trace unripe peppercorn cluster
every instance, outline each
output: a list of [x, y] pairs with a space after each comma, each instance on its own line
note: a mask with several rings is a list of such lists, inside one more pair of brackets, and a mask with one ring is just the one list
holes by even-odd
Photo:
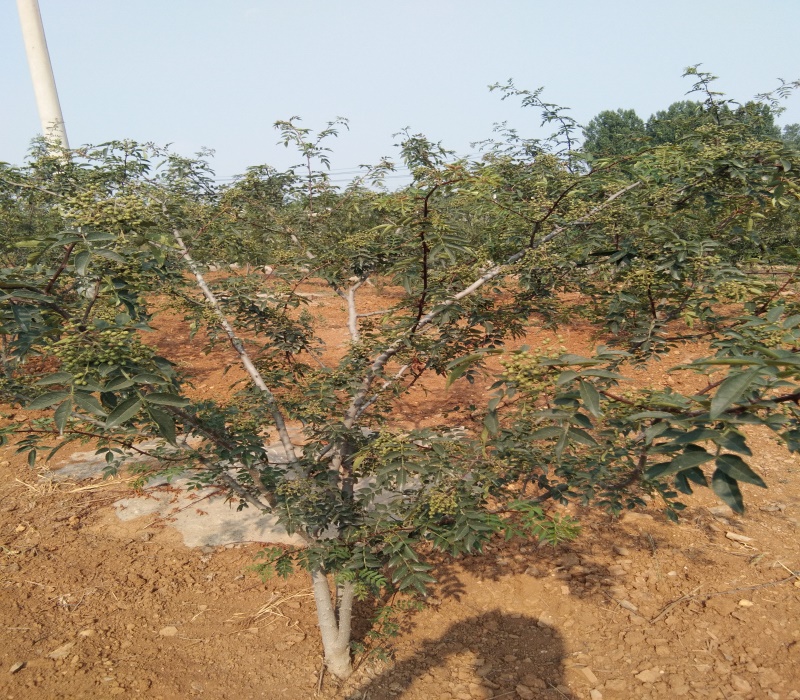
[[500, 364], [504, 367], [504, 377], [506, 381], [515, 385], [518, 390], [535, 398], [538, 394], [551, 385], [553, 380], [562, 370], [558, 367], [542, 364], [543, 359], [566, 352], [566, 348], [562, 347], [557, 348], [551, 347], [550, 342], [545, 340], [536, 352], [522, 350], [500, 360]]
[[113, 366], [121, 365], [125, 366], [149, 364], [154, 354], [153, 350], [142, 343], [135, 331], [122, 327], [113, 326], [102, 329], [91, 327], [82, 331], [74, 324], [67, 324], [67, 333], [58, 340], [52, 343], [50, 347], [52, 354], [60, 360], [62, 369], [73, 374], [76, 378], [75, 385], [83, 385], [87, 377], [102, 365]]

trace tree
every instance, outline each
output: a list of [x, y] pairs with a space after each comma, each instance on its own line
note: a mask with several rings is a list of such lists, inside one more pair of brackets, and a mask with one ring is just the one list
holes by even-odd
[[[207, 162], [122, 141], [79, 150], [67, 158], [38, 150], [26, 167], [0, 169], [0, 218], [13, 233], [4, 242], [0, 280], [5, 399], [47, 414], [4, 427], [33, 462], [49, 442], [49, 456], [70, 441], [91, 440], [112, 468], [146, 437], [161, 440], [152, 452], [168, 470], [192, 468], [198, 484], [221, 484], [237, 505], [270, 511], [307, 543], [300, 549], [265, 549], [260, 570], [284, 575], [299, 565], [312, 580], [327, 668], [339, 678], [350, 674], [350, 627], [354, 599], [388, 590], [423, 594], [432, 580], [431, 551], [456, 556], [477, 551], [494, 535], [537, 537], [554, 543], [574, 535], [576, 524], [548, 508], [551, 502], [574, 500], [619, 512], [657, 494], [672, 518], [682, 507], [679, 495], [706, 483], [736, 511], [744, 507], [738, 483], [765, 484], [750, 466], [745, 425], [766, 425], [793, 450], [800, 449], [800, 370], [794, 350], [800, 337], [798, 308], [779, 294], [789, 284], [755, 281], [739, 266], [742, 249], [758, 250], [756, 235], [799, 211], [796, 153], [777, 141], [754, 139], [741, 122], [704, 124], [692, 137], [601, 162], [589, 172], [576, 167], [562, 137], [572, 126], [561, 111], [509, 83], [504, 94], [559, 118], [556, 137], [536, 144], [513, 137], [492, 146], [481, 160], [453, 161], [445, 149], [420, 135], [406, 134], [400, 146], [414, 182], [394, 193], [379, 186], [391, 163], [383, 162], [340, 191], [327, 178], [327, 144], [340, 122], [315, 134], [293, 119], [278, 124], [283, 140], [303, 155], [303, 166], [283, 174], [259, 167], [225, 188], [214, 185]], [[149, 323], [159, 309], [153, 288], [211, 340], [231, 344], [250, 380], [230, 398], [191, 402], [182, 391], [187, 378], [146, 342]], [[447, 424], [411, 431], [397, 420], [396, 401], [426, 374], [446, 375], [448, 382], [471, 381], [489, 373], [487, 359], [495, 355], [504, 363], [485, 408], [464, 434]], [[667, 348], [699, 337], [711, 342], [714, 353], [687, 366], [709, 377], [703, 390], [684, 396], [669, 387], [637, 392], [623, 389], [625, 362], [649, 363]], [[297, 285], [312, 276], [326, 281], [348, 306], [349, 343], [335, 364], [326, 365]], [[588, 358], [557, 348], [503, 350], [533, 324], [553, 323], [576, 313], [592, 320], [608, 342]], [[405, 294], [379, 315], [360, 313], [359, 293], [371, 278], [397, 285]], [[240, 249], [274, 272], [232, 270], [211, 284], [203, 266]], [[270, 434], [284, 447], [285, 459], [274, 461], [264, 444]], [[302, 445], [288, 431], [292, 424], [302, 429]]]
[[783, 127], [781, 138], [786, 144], [794, 147], [795, 148], [800, 148], [800, 124], [796, 123], [788, 124]]
[[588, 123], [584, 131], [584, 139], [583, 150], [595, 158], [619, 156], [633, 153], [639, 150], [646, 144], [647, 134], [643, 120], [631, 109], [618, 109], [614, 111], [606, 110], [601, 112]]
[[646, 124], [646, 133], [652, 143], [659, 145], [663, 144], [676, 143], [679, 139], [691, 135], [700, 126], [708, 122], [709, 118], [704, 109], [702, 103], [690, 101], [678, 101], [673, 103], [665, 110], [658, 111], [649, 117]]

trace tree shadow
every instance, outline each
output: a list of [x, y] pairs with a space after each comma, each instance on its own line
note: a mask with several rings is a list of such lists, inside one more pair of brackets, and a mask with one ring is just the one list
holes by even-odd
[[563, 681], [564, 643], [556, 630], [532, 617], [505, 613], [495, 610], [453, 623], [440, 638], [423, 641], [412, 657], [394, 664], [382, 672], [367, 668], [345, 686], [343, 696], [348, 700], [400, 700], [413, 697], [445, 700], [507, 698], [528, 698], [532, 700], [578, 700]]

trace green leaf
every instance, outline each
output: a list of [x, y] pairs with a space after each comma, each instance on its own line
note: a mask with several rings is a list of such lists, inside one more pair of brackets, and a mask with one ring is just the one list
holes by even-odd
[[41, 410], [63, 401], [71, 396], [71, 392], [65, 391], [57, 391], [53, 392], [49, 392], [34, 399], [27, 407], [28, 410]]
[[75, 271], [79, 276], [85, 276], [86, 274], [88, 264], [91, 258], [91, 253], [88, 251], [81, 251], [76, 255], [74, 263]]
[[103, 418], [107, 415], [99, 402], [90, 392], [79, 391], [74, 394], [74, 400], [76, 405], [88, 412]]
[[605, 378], [619, 380], [626, 380], [627, 378], [623, 375], [606, 370], [598, 369], [581, 370], [581, 376], [586, 377], [590, 377]]
[[736, 513], [744, 513], [744, 508], [742, 495], [736, 480], [732, 478], [722, 471], [718, 469], [713, 473], [711, 486], [714, 493]]
[[628, 420], [634, 421], [650, 419], [656, 419], [673, 418], [674, 414], [666, 412], [658, 411], [645, 411], [630, 415]]
[[160, 435], [172, 445], [176, 445], [176, 431], [174, 419], [168, 414], [157, 409], [150, 409], [149, 414], [158, 427]]
[[773, 307], [769, 309], [766, 315], [767, 321], [774, 323], [778, 321], [785, 310], [785, 306], [779, 305]]
[[727, 450], [748, 456], [752, 456], [752, 450], [747, 446], [745, 437], [741, 434], [732, 430], [725, 433], [715, 440], [716, 444]]
[[684, 471], [680, 473], [687, 477], [691, 481], [699, 485], [704, 486], [708, 486], [708, 482], [705, 475], [702, 470], [698, 467], [694, 467]]
[[39, 379], [36, 383], [39, 386], [43, 386], [55, 384], [71, 384], [74, 376], [68, 372], [58, 372]]
[[531, 440], [535, 440], [550, 439], [562, 436], [564, 433], [564, 428], [553, 426], [546, 426], [538, 429], [529, 434], [528, 438]]
[[754, 368], [749, 370], [731, 375], [726, 378], [719, 387], [711, 402], [710, 413], [710, 418], [713, 420], [719, 417], [731, 406], [742, 397], [758, 376], [760, 368]]
[[676, 438], [673, 442], [673, 444], [685, 444], [707, 440], [716, 440], [720, 435], [719, 431], [705, 428], [698, 428], [682, 435]]
[[583, 430], [576, 428], [570, 428], [567, 435], [576, 442], [592, 447], [597, 445], [597, 443], [592, 436]]
[[129, 398], [117, 406], [108, 417], [106, 421], [106, 427], [110, 428], [121, 424], [133, 417], [141, 409], [142, 402], [137, 395]]
[[693, 491], [686, 475], [686, 472], [680, 472], [675, 475], [674, 480], [674, 484], [676, 489], [680, 492], [688, 495], [693, 493]]
[[133, 377], [132, 381], [137, 384], [149, 384], [154, 385], [165, 384], [166, 380], [159, 376], [154, 374], [148, 373], [140, 373]]
[[54, 416], [53, 415], [55, 424], [60, 434], [63, 435], [64, 429], [72, 411], [72, 402], [70, 398], [68, 398], [55, 409]]
[[116, 240], [117, 237], [113, 234], [105, 232], [93, 232], [86, 235], [86, 240], [90, 242], [103, 242]]
[[579, 390], [582, 401], [587, 408], [594, 416], [598, 418], [602, 416], [600, 394], [591, 382], [581, 381], [579, 383]]
[[556, 382], [556, 386], [562, 386], [571, 382], [580, 375], [574, 370], [564, 370], [559, 376]]
[[164, 392], [153, 392], [145, 396], [145, 400], [149, 403], [179, 407], [185, 406], [189, 404], [189, 400], [176, 394]]
[[125, 263], [125, 258], [113, 251], [105, 249], [95, 249], [94, 253], [99, 256], [104, 257], [114, 262], [121, 263]]
[[723, 454], [716, 458], [716, 467], [734, 480], [753, 484], [766, 489], [766, 484], [760, 476], [754, 472], [742, 458], [736, 455], [728, 454]]
[[562, 355], [557, 358], [558, 364], [581, 365], [590, 365], [588, 366], [599, 364], [598, 360], [575, 354], [568, 353]]
[[650, 480], [659, 478], [698, 466], [713, 459], [713, 456], [701, 448], [695, 445], [689, 445], [684, 452], [674, 458], [669, 462], [656, 464], [647, 469], [644, 474], [645, 478]]
[[483, 354], [475, 353], [457, 359], [451, 362], [447, 366], [447, 368], [452, 370], [447, 378], [446, 387], [447, 388], [460, 377], [476, 363], [483, 359]]
[[103, 392], [108, 392], [120, 390], [129, 387], [133, 385], [133, 380], [125, 377], [119, 377], [112, 380], [106, 384], [103, 388]]

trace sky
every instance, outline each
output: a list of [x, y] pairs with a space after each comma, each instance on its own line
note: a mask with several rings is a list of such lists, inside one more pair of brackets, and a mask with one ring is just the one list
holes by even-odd
[[[244, 0], [39, 0], [70, 146], [126, 138], [166, 145], [187, 156], [207, 147], [216, 151], [212, 163], [221, 182], [263, 162], [283, 170], [299, 161], [296, 153], [279, 144], [274, 122], [300, 115], [303, 126], [317, 130], [339, 116], [349, 118], [349, 128], [330, 144], [332, 177], [345, 181], [363, 164], [398, 155], [396, 133], [407, 127], [463, 155], [476, 152], [471, 143], [491, 137], [493, 125], [504, 121], [527, 137], [543, 136], [537, 113], [488, 90], [488, 85], [512, 79], [522, 89], [544, 88], [543, 99], [572, 108], [571, 115], [583, 125], [603, 109], [633, 108], [644, 118], [684, 96], [692, 81], [681, 77], [686, 66], [702, 63], [702, 69], [719, 76], [718, 88], [741, 102], [778, 86], [778, 79], [800, 79], [799, 0], [573, 0], [569, 2], [537, 0]], [[14, 0], [0, 0], [0, 161], [22, 164], [31, 139], [41, 132]], [[778, 123], [800, 122], [800, 95], [793, 95]]]

